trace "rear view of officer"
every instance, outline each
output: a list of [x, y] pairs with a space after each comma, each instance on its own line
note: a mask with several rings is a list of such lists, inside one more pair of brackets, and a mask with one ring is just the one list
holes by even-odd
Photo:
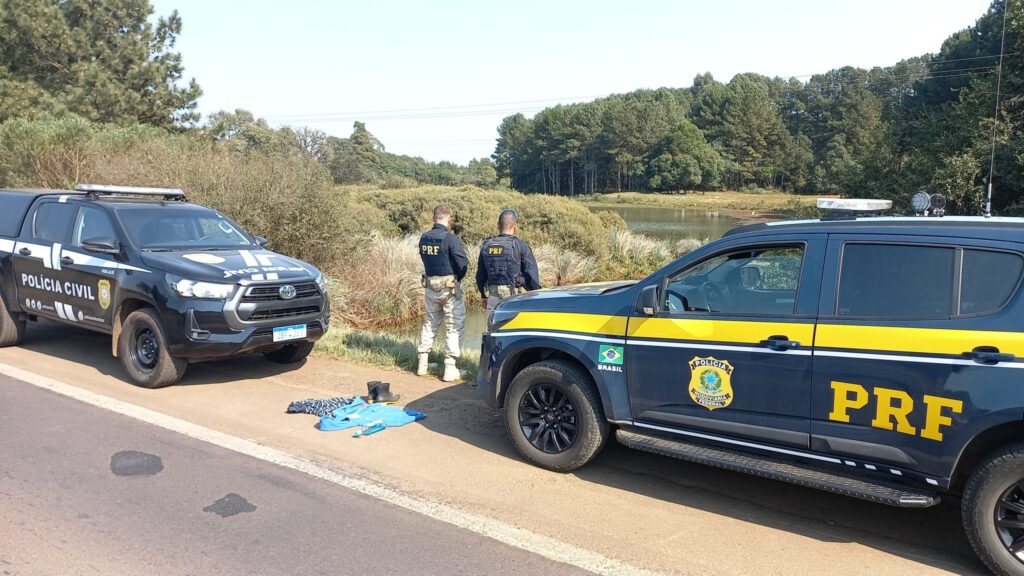
[[421, 332], [421, 340], [418, 352], [417, 375], [426, 375], [428, 370], [428, 355], [443, 319], [445, 325], [445, 365], [442, 380], [449, 383], [461, 377], [455, 361], [460, 356], [462, 336], [465, 324], [465, 300], [460, 284], [467, 272], [468, 258], [458, 237], [449, 231], [451, 212], [447, 206], [439, 205], [433, 211], [433, 227], [422, 235], [418, 246], [425, 271], [423, 279], [425, 291], [425, 316]]
[[506, 209], [500, 213], [498, 221], [499, 235], [485, 239], [479, 255], [476, 282], [487, 310], [489, 326], [494, 309], [501, 301], [520, 291], [540, 289], [538, 265], [528, 244], [515, 236], [519, 218], [514, 210]]

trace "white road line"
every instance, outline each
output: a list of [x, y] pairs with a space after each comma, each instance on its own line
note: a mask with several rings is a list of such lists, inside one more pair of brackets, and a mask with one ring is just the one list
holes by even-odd
[[599, 575], [617, 576], [636, 575], [641, 576], [658, 574], [595, 552], [497, 520], [442, 503], [405, 493], [382, 483], [364, 478], [342, 469], [326, 467], [282, 451], [195, 424], [136, 405], [83, 389], [0, 362], [0, 373], [50, 391], [223, 448], [273, 464], [294, 470], [472, 532], [557, 562], [568, 564]]

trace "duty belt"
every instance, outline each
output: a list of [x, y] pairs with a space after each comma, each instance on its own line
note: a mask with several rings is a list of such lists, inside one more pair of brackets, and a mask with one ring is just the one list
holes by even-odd
[[516, 289], [512, 286], [508, 285], [487, 285], [485, 288], [485, 292], [487, 296], [501, 298], [507, 298], [516, 293]]
[[428, 276], [424, 275], [422, 278], [422, 285], [427, 288], [435, 292], [443, 292], [447, 290], [452, 290], [453, 292], [457, 285], [457, 283], [454, 275], [436, 276]]

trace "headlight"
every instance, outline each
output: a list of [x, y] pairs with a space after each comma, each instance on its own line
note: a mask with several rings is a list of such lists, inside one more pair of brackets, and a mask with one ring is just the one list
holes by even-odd
[[519, 311], [509, 311], [501, 310], [500, 307], [495, 310], [491, 316], [489, 325], [488, 326], [488, 332], [496, 331], [513, 320], [518, 315]]
[[327, 294], [328, 290], [328, 281], [322, 273], [318, 273], [315, 279], [315, 281], [322, 294]]
[[234, 284], [223, 284], [195, 281], [174, 276], [168, 275], [167, 280], [172, 289], [181, 297], [221, 300], [225, 300], [231, 297], [236, 287]]

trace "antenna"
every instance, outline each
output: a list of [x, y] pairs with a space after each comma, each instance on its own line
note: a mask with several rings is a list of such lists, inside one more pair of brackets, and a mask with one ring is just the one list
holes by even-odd
[[1010, 0], [1004, 0], [1003, 20], [1002, 25], [1001, 40], [997, 78], [995, 108], [993, 120], [990, 168], [984, 212], [984, 218], [991, 218], [991, 204], [993, 189], [994, 166], [998, 116], [1000, 100], [1001, 84], [1001, 79], [1003, 68], [1003, 61], [1005, 53], [1005, 37], [1006, 21]]

